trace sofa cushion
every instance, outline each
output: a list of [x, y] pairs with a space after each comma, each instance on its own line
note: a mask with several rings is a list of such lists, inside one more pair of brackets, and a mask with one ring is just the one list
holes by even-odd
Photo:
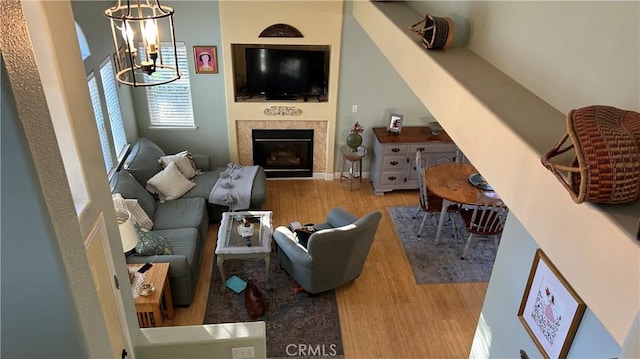
[[126, 171], [120, 170], [113, 177], [112, 181], [113, 193], [120, 193], [124, 199], [136, 199], [149, 218], [153, 219], [156, 208], [156, 201], [150, 193], [134, 178], [132, 174]]
[[165, 154], [161, 148], [147, 138], [141, 137], [133, 146], [130, 153], [127, 157], [125, 163], [125, 168], [142, 184], [146, 184], [150, 178], [163, 169], [162, 165], [157, 161]]
[[206, 217], [206, 207], [204, 198], [181, 198], [171, 201], [158, 204], [153, 220], [155, 225], [153, 230], [181, 228], [199, 228], [203, 218]]
[[188, 179], [180, 172], [175, 162], [171, 162], [165, 169], [159, 172], [149, 179], [146, 184], [146, 189], [153, 194], [157, 194], [161, 203], [167, 201], [174, 200], [181, 197], [185, 193], [195, 186], [195, 182]]
[[198, 231], [193, 228], [180, 228], [176, 229], [156, 230], [157, 233], [165, 238], [171, 245], [174, 253], [170, 255], [148, 256], [135, 255], [127, 257], [127, 263], [145, 263], [153, 260], [155, 263], [169, 263], [169, 277], [174, 306], [182, 306], [191, 305], [196, 288], [200, 266], [201, 248], [198, 244]]
[[191, 179], [197, 184], [182, 196], [184, 198], [198, 197], [208, 199], [211, 191], [213, 187], [219, 178], [220, 174], [225, 168], [218, 168], [212, 171], [206, 171], [201, 174], [194, 177]]

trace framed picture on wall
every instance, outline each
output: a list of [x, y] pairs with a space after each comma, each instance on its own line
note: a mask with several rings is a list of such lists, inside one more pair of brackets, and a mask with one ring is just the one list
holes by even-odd
[[532, 266], [521, 304], [518, 313], [518, 317], [542, 354], [546, 358], [566, 358], [572, 342], [586, 308], [585, 304], [564, 278], [542, 250], [538, 249], [535, 254]]
[[389, 118], [388, 132], [392, 134], [399, 134], [401, 131], [402, 123], [403, 119], [403, 115], [395, 113], [390, 113]]
[[216, 51], [216, 46], [193, 46], [194, 57], [194, 61], [196, 73], [203, 74], [218, 74], [217, 58]]

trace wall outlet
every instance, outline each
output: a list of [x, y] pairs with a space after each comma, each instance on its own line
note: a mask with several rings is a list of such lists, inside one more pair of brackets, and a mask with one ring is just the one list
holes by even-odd
[[358, 105], [352, 105], [352, 113], [357, 113], [358, 111]]
[[232, 358], [235, 359], [246, 359], [255, 358], [255, 352], [254, 347], [241, 347], [237, 348], [232, 348]]

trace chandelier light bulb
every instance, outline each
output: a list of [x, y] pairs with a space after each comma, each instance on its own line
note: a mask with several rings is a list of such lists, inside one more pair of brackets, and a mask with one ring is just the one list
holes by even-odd
[[155, 53], [157, 44], [156, 45], [157, 31], [157, 27], [155, 21], [151, 19], [147, 19], [144, 23], [143, 28], [143, 35], [148, 45], [149, 53]]
[[123, 24], [121, 30], [122, 37], [129, 46], [129, 50], [131, 50], [135, 49], [134, 43], [133, 42], [134, 34], [133, 30], [130, 25], [126, 22], [123, 22]]

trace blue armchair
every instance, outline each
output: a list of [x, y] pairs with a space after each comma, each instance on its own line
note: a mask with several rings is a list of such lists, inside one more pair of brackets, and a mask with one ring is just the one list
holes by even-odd
[[376, 211], [359, 218], [340, 208], [333, 208], [328, 215], [327, 222], [316, 225], [317, 231], [310, 236], [306, 248], [299, 242], [295, 234], [286, 227], [280, 226], [274, 232], [273, 236], [277, 244], [279, 265], [284, 269], [309, 293], [314, 294], [334, 289], [355, 279], [360, 275], [374, 238], [382, 214]]

